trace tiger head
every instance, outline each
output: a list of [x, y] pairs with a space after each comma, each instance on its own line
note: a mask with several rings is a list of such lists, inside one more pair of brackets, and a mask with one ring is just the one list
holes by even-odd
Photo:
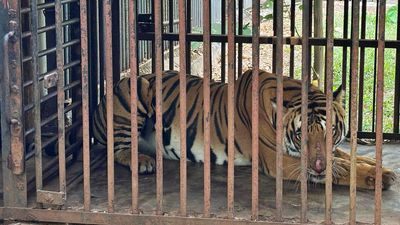
[[[326, 109], [326, 97], [323, 92], [312, 86], [311, 85], [308, 97], [308, 136], [307, 140], [308, 152], [308, 176], [311, 181], [316, 182], [320, 182], [325, 178], [326, 158]], [[284, 115], [283, 119], [284, 139], [283, 147], [286, 154], [295, 157], [301, 157], [301, 95], [292, 97], [294, 98], [288, 103], [284, 104]], [[344, 140], [347, 130], [345, 120], [345, 112], [343, 102], [344, 96], [344, 91], [341, 86], [333, 93], [332, 116], [333, 148], [328, 151], [333, 151]]]

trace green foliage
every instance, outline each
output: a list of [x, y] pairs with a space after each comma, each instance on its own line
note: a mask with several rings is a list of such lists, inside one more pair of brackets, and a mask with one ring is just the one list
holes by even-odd
[[267, 0], [262, 4], [261, 5], [261, 9], [271, 9], [273, 6], [273, 0]]
[[386, 16], [386, 20], [390, 23], [396, 24], [397, 22], [398, 6], [391, 6], [387, 11]]
[[[363, 116], [362, 127], [363, 131], [372, 131], [372, 127], [375, 122], [373, 118], [373, 110], [376, 109], [376, 102], [374, 102], [374, 93], [375, 65], [375, 50], [372, 48], [365, 48], [365, 54], [364, 71], [363, 75], [364, 91], [363, 95], [358, 97], [363, 101]], [[396, 57], [395, 58], [396, 51], [393, 49], [386, 49], [385, 52], [384, 75], [384, 79], [383, 126], [383, 132], [393, 132], [394, 100], [395, 70], [394, 66]], [[387, 18], [385, 30], [385, 38], [388, 40], [392, 40], [396, 38], [397, 20], [397, 7], [398, 6], [387, 8]], [[334, 89], [338, 87], [342, 82], [342, 70], [343, 52], [341, 47], [334, 47], [334, 69]], [[366, 39], [375, 39], [375, 30], [376, 16], [373, 14], [367, 14], [366, 19]], [[343, 13], [337, 13], [337, 16], [335, 13], [335, 38], [339, 38], [343, 37]], [[349, 96], [350, 58], [350, 48], [347, 48], [347, 68], [346, 72], [347, 76], [346, 83], [347, 83], [346, 98], [346, 109], [349, 109]], [[349, 27], [351, 27], [351, 20], [349, 20]], [[394, 18], [395, 23], [391, 22]]]

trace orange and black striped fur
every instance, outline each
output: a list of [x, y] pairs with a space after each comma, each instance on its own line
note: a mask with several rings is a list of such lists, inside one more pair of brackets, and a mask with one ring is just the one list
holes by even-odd
[[[284, 77], [284, 142], [283, 175], [285, 180], [298, 180], [300, 172], [301, 116], [301, 81]], [[260, 84], [259, 121], [259, 156], [260, 168], [264, 173], [272, 176], [276, 174], [275, 156], [276, 134], [275, 108], [276, 102], [276, 75], [261, 71], [259, 75]], [[316, 87], [310, 85], [308, 99], [308, 177], [311, 182], [323, 183], [325, 176], [325, 158], [327, 149], [325, 149], [325, 110], [326, 96]], [[138, 124], [140, 137], [139, 148], [139, 173], [153, 173], [155, 169], [154, 160], [151, 156], [155, 151], [155, 74], [151, 74], [138, 77]], [[235, 81], [235, 166], [251, 165], [251, 116], [252, 108], [251, 91], [252, 71], [248, 70]], [[179, 160], [180, 156], [179, 99], [179, 76], [177, 71], [165, 71], [162, 78], [163, 108], [163, 158]], [[203, 78], [187, 75], [187, 159], [194, 162], [203, 162]], [[114, 86], [114, 136], [115, 158], [117, 162], [123, 165], [130, 166], [130, 78], [124, 78]], [[211, 82], [211, 161], [215, 164], [222, 165], [227, 163], [227, 83]], [[350, 181], [350, 158], [348, 154], [335, 147], [344, 139], [346, 132], [345, 111], [342, 104], [344, 93], [340, 88], [334, 92], [333, 113], [333, 139], [334, 143], [333, 174], [335, 184], [348, 185]], [[357, 187], [374, 189], [375, 165], [375, 160], [367, 157], [357, 157]], [[94, 124], [93, 128], [94, 136], [100, 144], [106, 144], [106, 128], [105, 97], [94, 114]], [[396, 178], [393, 172], [384, 167], [383, 172], [383, 187], [388, 188]]]

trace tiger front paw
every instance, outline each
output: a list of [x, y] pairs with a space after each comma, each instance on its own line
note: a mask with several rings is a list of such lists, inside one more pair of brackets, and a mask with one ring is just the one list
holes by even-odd
[[[395, 182], [397, 178], [397, 175], [391, 170], [384, 168], [382, 168], [382, 189], [385, 190], [389, 189]], [[375, 179], [376, 181], [375, 175], [376, 175], [375, 171], [375, 167], [373, 167], [369, 172], [365, 179], [365, 183], [368, 189], [375, 189]]]
[[138, 166], [139, 174], [143, 175], [146, 174], [152, 174], [155, 172], [156, 166], [154, 158], [151, 157], [143, 154], [139, 154], [138, 159]]

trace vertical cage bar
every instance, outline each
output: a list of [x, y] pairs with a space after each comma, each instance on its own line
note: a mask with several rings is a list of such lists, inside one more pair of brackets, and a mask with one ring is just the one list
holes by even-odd
[[234, 100], [235, 66], [235, 8], [235, 0], [228, 0], [228, 58], [228, 92], [227, 96], [228, 112], [228, 138], [227, 142], [228, 156], [228, 166], [227, 189], [227, 203], [228, 217], [233, 219], [234, 209], [234, 156], [235, 152], [234, 141]]
[[186, 43], [187, 45], [186, 36], [187, 32], [186, 27], [186, 11], [191, 9], [186, 9], [185, 0], [179, 0], [179, 21], [180, 19], [179, 28], [179, 49], [180, 53], [179, 62], [180, 68], [179, 75], [180, 111], [180, 148], [181, 152], [180, 161], [180, 212], [181, 216], [186, 216], [187, 190], [187, 179], [186, 150], [186, 126], [187, 128], [186, 119], [186, 62]]
[[80, 0], [80, 19], [81, 41], [81, 50], [82, 88], [82, 115], [83, 149], [83, 157], [84, 195], [84, 207], [85, 211], [89, 211], [91, 203], [90, 182], [90, 145], [89, 122], [89, 88], [88, 59], [88, 34], [87, 13], [88, 13], [86, 0]]
[[[185, 21], [186, 25], [186, 33], [191, 33], [192, 29], [192, 22], [191, 24], [192, 18], [192, 0], [186, 0], [186, 16], [187, 20]], [[191, 43], [190, 41], [186, 43], [186, 72], [190, 74], [191, 72]]]
[[259, 136], [259, 74], [259, 70], [260, 40], [260, 0], [252, 0], [252, 19], [253, 23], [252, 32], [252, 62], [253, 66], [252, 81], [252, 158], [252, 217], [251, 215], [252, 220], [258, 220], [259, 200]]
[[[400, 96], [400, 48], [396, 48], [396, 59], [395, 84], [395, 88], [394, 107], [394, 119], [393, 132], [395, 133], [399, 133], [399, 116], [400, 110], [399, 112]], [[400, 41], [400, 10], [399, 6], [400, 4], [400, 0], [398, 0], [398, 5], [397, 24], [397, 41]]]
[[[243, 1], [245, 0], [238, 0], [238, 35], [243, 35]], [[243, 62], [243, 43], [239, 42], [238, 44], [238, 48], [237, 61], [238, 59], [237, 66], [238, 67], [237, 74], [238, 72], [237, 77], [241, 75], [242, 74]]]
[[[295, 36], [295, 16], [296, 0], [291, 0], [290, 13], [290, 36], [293, 37]], [[294, 76], [294, 56], [295, 50], [294, 45], [291, 44], [290, 47], [290, 63], [289, 74], [292, 79]]]
[[276, 127], [276, 188], [276, 219], [281, 222], [282, 218], [282, 206], [283, 184], [283, 1], [276, 1], [276, 15], [275, 30], [277, 39], [276, 43], [275, 52], [275, 70], [277, 78], [277, 85], [276, 94], [277, 98]]
[[326, 106], [326, 165], [325, 188], [325, 224], [332, 224], [332, 163], [332, 157], [333, 141], [332, 118], [332, 111], [333, 95], [332, 91], [333, 83], [333, 58], [334, 36], [334, 0], [328, 0], [327, 3], [326, 39], [327, 37], [326, 49], [325, 58], [326, 56], [325, 69], [325, 74]]
[[204, 112], [204, 217], [210, 217], [211, 197], [211, 184], [210, 163], [211, 139], [210, 132], [211, 134], [210, 123], [210, 89], [211, 67], [211, 15], [210, 13], [211, 9], [210, 0], [204, 0], [203, 5], [203, 18], [204, 22], [203, 29], [203, 53], [204, 51], [203, 60], [203, 68], [204, 72], [203, 85]]
[[114, 112], [113, 105], [113, 80], [112, 45], [112, 37], [111, 4], [111, 0], [103, 0], [103, 13], [105, 17], [105, 32], [104, 37], [105, 41], [104, 50], [105, 52], [104, 57], [105, 63], [104, 68], [106, 79], [106, 112], [107, 134], [107, 170], [108, 204], [108, 212], [114, 212], [114, 194], [115, 196], [114, 187], [114, 140], [113, 117]]
[[130, 89], [131, 97], [130, 101], [131, 113], [131, 172], [132, 204], [132, 213], [138, 213], [138, 199], [139, 195], [138, 170], [138, 132], [137, 109], [138, 109], [137, 102], [138, 101], [137, 94], [137, 86], [138, 66], [137, 43], [138, 45], [137, 36], [137, 1], [130, 1], [129, 6], [129, 34], [130, 38], [129, 42], [130, 56]]
[[[347, 84], [347, 46], [343, 46], [342, 63], [342, 86], [344, 90], [346, 90]], [[343, 29], [343, 38], [346, 39], [348, 38], [348, 26], [349, 8], [349, 0], [345, 0], [344, 3], [344, 10]], [[351, 95], [349, 98], [351, 102]]]
[[43, 187], [43, 182], [42, 159], [42, 153], [41, 130], [41, 118], [40, 114], [41, 110], [39, 84], [38, 61], [38, 14], [37, 0], [31, 0], [30, 3], [30, 21], [31, 37], [32, 59], [31, 63], [32, 69], [33, 78], [34, 104], [33, 115], [34, 113], [35, 138], [34, 136], [35, 150], [35, 166], [36, 186], [36, 190], [41, 190]]
[[351, 91], [350, 120], [350, 141], [351, 151], [350, 156], [351, 160], [350, 181], [350, 208], [349, 212], [350, 218], [350, 224], [353, 225], [356, 223], [356, 161], [357, 139], [357, 105], [358, 98], [357, 94], [358, 74], [359, 44], [359, 1], [352, 1], [352, 32], [351, 63]]
[[379, 29], [378, 36], [377, 63], [378, 61], [377, 76], [377, 101], [376, 124], [376, 167], [375, 176], [376, 174], [375, 183], [375, 224], [380, 225], [381, 223], [382, 194], [382, 155], [383, 133], [383, 116], [384, 78], [384, 61], [385, 39], [385, 24], [386, 2], [385, 0], [380, 0], [379, 3], [378, 25]]
[[[169, 0], [168, 8], [169, 24], [169, 32], [172, 33], [174, 32], [174, 13], [173, 15], [174, 10], [173, 5], [174, 7], [174, 2], [173, 0]], [[172, 70], [174, 69], [174, 43], [173, 41], [169, 41], [169, 69]]]
[[307, 222], [307, 166], [308, 148], [307, 144], [308, 140], [308, 94], [310, 79], [310, 72], [309, 67], [310, 63], [309, 59], [309, 41], [310, 19], [310, 9], [309, 5], [312, 3], [308, 0], [303, 0], [303, 4], [302, 29], [302, 83], [301, 106], [301, 170], [301, 222]]
[[56, 42], [56, 52], [57, 72], [58, 76], [57, 89], [57, 97], [58, 131], [58, 145], [59, 167], [59, 179], [60, 191], [66, 193], [66, 174], [65, 151], [65, 134], [64, 103], [65, 99], [64, 84], [64, 72], [63, 67], [64, 63], [63, 50], [63, 44], [62, 9], [61, 0], [55, 0], [55, 10]]
[[[363, 127], [363, 108], [364, 80], [365, 60], [365, 47], [360, 47], [360, 70], [359, 77], [360, 75], [359, 82], [359, 93], [360, 99], [359, 97], [358, 114], [358, 130], [362, 131], [363, 130], [362, 125]], [[361, 39], [365, 39], [366, 33], [366, 22], [367, 4], [367, 0], [362, 0], [361, 17]]]
[[[226, 42], [221, 42], [221, 80], [224, 84], [226, 81]], [[221, 33], [222, 35], [226, 34], [226, 0], [221, 0]]]
[[162, 0], [154, 0], [155, 36], [155, 41], [154, 45], [155, 49], [155, 55], [153, 55], [153, 59], [155, 58], [156, 87], [156, 169], [156, 192], [157, 202], [156, 211], [157, 215], [161, 215], [163, 211], [163, 149], [162, 128], [163, 130], [162, 117], [162, 17], [161, 10]]
[[[373, 93], [375, 93], [377, 92], [376, 88], [377, 90], [377, 58], [378, 52], [377, 54], [378, 49], [376, 47], [374, 50], [374, 67], [373, 86]], [[376, 105], [377, 103], [376, 96], [375, 94], [371, 97], [373, 97], [372, 102], [372, 121], [376, 121]], [[379, 39], [378, 38], [378, 19], [375, 19], [375, 40]], [[379, 1], [376, 1], [376, 11], [375, 16], [378, 18], [379, 10]], [[375, 124], [376, 123], [372, 123], [372, 127], [371, 132], [372, 132], [376, 131]]]

